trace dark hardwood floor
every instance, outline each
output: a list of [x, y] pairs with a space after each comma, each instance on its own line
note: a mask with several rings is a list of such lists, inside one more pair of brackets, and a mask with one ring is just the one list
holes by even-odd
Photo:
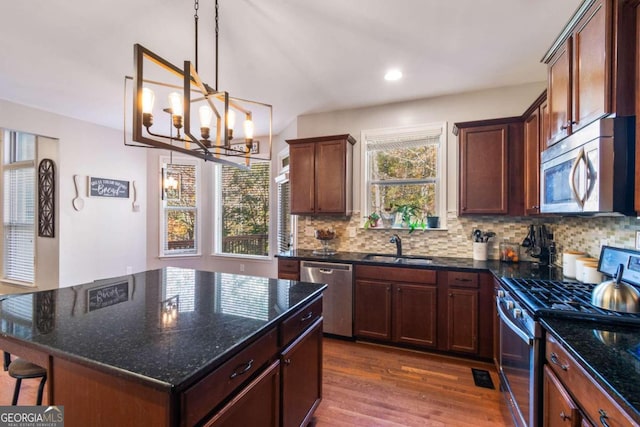
[[[511, 418], [499, 389], [497, 373], [491, 364], [444, 356], [361, 343], [325, 338], [324, 345], [323, 399], [311, 424], [316, 427], [395, 426], [512, 426]], [[10, 405], [15, 382], [7, 373], [0, 369], [0, 405]], [[19, 405], [35, 405], [38, 379], [23, 381]], [[492, 390], [475, 386], [471, 373], [471, 367], [489, 370], [496, 389]], [[48, 402], [45, 391], [44, 403]]]
[[[508, 409], [499, 390], [498, 376], [492, 364], [387, 347], [364, 343], [357, 343], [325, 338], [324, 343], [323, 399], [315, 414], [313, 423], [316, 427], [363, 426], [512, 426], [512, 421]], [[495, 390], [475, 386], [471, 372], [472, 367], [490, 371]]]

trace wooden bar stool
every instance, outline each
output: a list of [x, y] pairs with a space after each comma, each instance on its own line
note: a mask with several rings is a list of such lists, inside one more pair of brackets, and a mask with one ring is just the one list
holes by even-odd
[[[38, 390], [37, 399], [37, 405], [42, 405], [42, 398], [44, 387], [47, 377], [47, 370], [40, 366], [20, 358], [17, 358], [9, 363], [8, 368], [8, 374], [12, 377], [16, 379], [16, 381], [13, 398], [12, 405], [17, 405], [21, 384], [23, 379], [41, 378]], [[5, 361], [8, 359], [5, 355]]]

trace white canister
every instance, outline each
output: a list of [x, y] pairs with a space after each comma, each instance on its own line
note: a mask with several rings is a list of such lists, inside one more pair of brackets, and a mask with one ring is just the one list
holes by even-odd
[[563, 252], [563, 274], [565, 277], [575, 279], [576, 277], [576, 261], [577, 259], [585, 256], [585, 252], [573, 251], [568, 250]]
[[597, 264], [597, 259], [590, 257], [580, 257], [575, 260], [575, 278], [579, 281], [583, 281], [583, 270], [585, 265], [591, 263], [596, 262]]
[[476, 260], [481, 261], [485, 261], [487, 260], [488, 250], [488, 243], [486, 242], [473, 242], [473, 259]]
[[584, 265], [583, 270], [582, 282], [594, 284], [598, 284], [602, 282], [602, 274], [597, 270], [598, 266], [598, 263], [588, 263]]

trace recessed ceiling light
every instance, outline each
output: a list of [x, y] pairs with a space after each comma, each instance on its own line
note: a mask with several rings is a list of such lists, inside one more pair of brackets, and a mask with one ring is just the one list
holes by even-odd
[[391, 69], [385, 74], [384, 79], [388, 81], [396, 81], [402, 78], [402, 73], [400, 70], [396, 69]]

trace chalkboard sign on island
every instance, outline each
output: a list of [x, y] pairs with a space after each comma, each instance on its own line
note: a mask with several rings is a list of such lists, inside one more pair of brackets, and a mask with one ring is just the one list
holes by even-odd
[[88, 195], [90, 197], [100, 197], [123, 198], [129, 198], [129, 181], [106, 178], [102, 178], [89, 176]]

